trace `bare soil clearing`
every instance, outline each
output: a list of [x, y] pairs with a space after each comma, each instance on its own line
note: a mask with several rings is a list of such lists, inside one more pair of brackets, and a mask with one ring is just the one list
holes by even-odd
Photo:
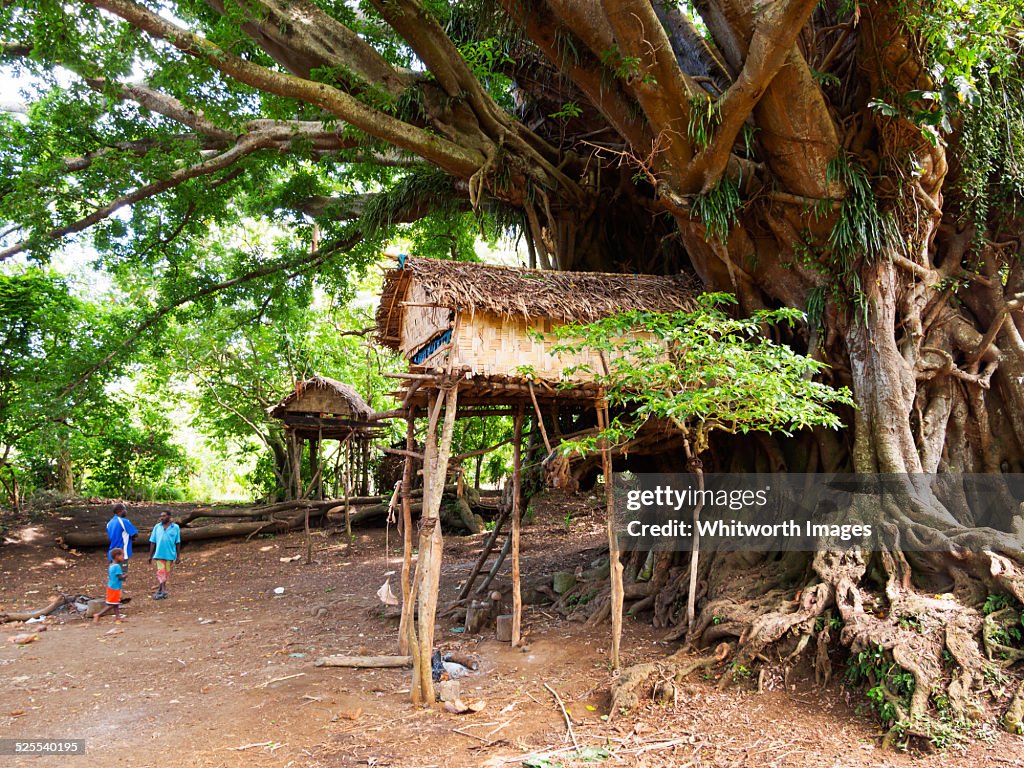
[[[514, 650], [493, 640], [493, 630], [478, 638], [455, 633], [452, 620], [439, 620], [440, 647], [477, 655], [481, 670], [462, 680], [463, 700], [487, 702], [480, 713], [460, 716], [409, 704], [409, 670], [314, 668], [316, 657], [337, 654], [397, 654], [396, 620], [384, 619], [376, 593], [388, 571], [400, 571], [400, 538], [392, 528], [386, 562], [384, 529], [358, 531], [350, 549], [337, 534], [315, 533], [315, 564], [281, 561], [304, 551], [302, 533], [195, 544], [184, 549], [166, 600], [152, 601], [153, 574], [146, 562], [146, 536], [159, 511], [154, 507], [133, 507], [129, 517], [144, 533], [128, 568], [129, 620], [119, 625], [105, 617], [98, 626], [75, 617], [47, 619], [38, 641], [18, 648], [5, 638], [36, 629], [36, 625], [11, 624], [0, 626], [0, 738], [87, 739], [86, 757], [0, 758], [0, 765], [106, 765], [124, 761], [137, 768], [236, 766], [516, 766], [529, 755], [549, 755], [550, 765], [575, 765], [563, 715], [545, 683], [562, 696], [580, 746], [606, 749], [608, 756], [586, 765], [859, 768], [863, 766], [1024, 766], [1024, 740], [1000, 732], [991, 743], [974, 742], [964, 751], [913, 755], [881, 750], [879, 729], [856, 712], [863, 695], [836, 688], [820, 691], [806, 686], [757, 694], [746, 682], [719, 692], [715, 681], [696, 676], [683, 686], [677, 702], [608, 715], [608, 626], [593, 629], [557, 617], [543, 607], [525, 607], [526, 650]], [[12, 527], [0, 552], [0, 610], [41, 607], [54, 592], [102, 595], [105, 578], [105, 552], [68, 553], [52, 544], [59, 532], [104, 526], [110, 506], [63, 507]], [[555, 507], [544, 507], [522, 537], [524, 582], [553, 571], [587, 567], [599, 552], [604, 536], [601, 513], [577, 515], [568, 526]], [[446, 538], [441, 605], [454, 597], [484, 541], [482, 536]], [[655, 659], [670, 651], [647, 623], [627, 619], [622, 646], [625, 664]], [[185, 515], [193, 506], [175, 504], [175, 516]], [[397, 572], [390, 581], [398, 594]]]

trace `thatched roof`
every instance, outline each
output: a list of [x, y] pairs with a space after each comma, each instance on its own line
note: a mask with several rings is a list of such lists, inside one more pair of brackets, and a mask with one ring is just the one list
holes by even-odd
[[411, 283], [415, 281], [424, 287], [434, 303], [440, 307], [505, 316], [519, 315], [528, 318], [547, 318], [560, 322], [592, 322], [623, 311], [640, 310], [667, 312], [694, 308], [694, 299], [700, 290], [697, 280], [687, 275], [660, 276], [537, 270], [422, 258], [409, 258], [402, 267], [389, 270], [386, 274], [380, 304], [376, 314], [378, 338], [384, 345], [398, 349], [402, 308]]
[[329, 395], [331, 400], [336, 402], [339, 407], [335, 413], [339, 413], [343, 407], [353, 420], [368, 420], [375, 412], [358, 393], [355, 389], [337, 380], [321, 376], [315, 376], [307, 380], [297, 383], [294, 391], [277, 404], [268, 410], [269, 415], [276, 418], [282, 418], [286, 412], [296, 409], [288, 407], [312, 390], [320, 390]]

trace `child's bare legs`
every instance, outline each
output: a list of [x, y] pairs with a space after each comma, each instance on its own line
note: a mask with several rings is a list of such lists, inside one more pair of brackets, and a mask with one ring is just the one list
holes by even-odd
[[104, 608], [93, 616], [93, 623], [98, 624], [100, 617], [105, 615], [113, 610], [115, 616], [115, 620], [119, 621], [125, 618], [121, 613], [119, 604], [107, 604]]

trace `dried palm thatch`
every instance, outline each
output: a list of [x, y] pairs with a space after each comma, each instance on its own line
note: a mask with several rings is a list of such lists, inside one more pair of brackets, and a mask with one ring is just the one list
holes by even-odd
[[404, 266], [387, 272], [376, 318], [378, 338], [384, 345], [396, 350], [400, 349], [403, 312], [411, 285], [417, 284], [419, 294], [427, 296], [431, 306], [474, 314], [485, 313], [501, 317], [542, 318], [560, 323], [591, 322], [623, 311], [640, 310], [665, 312], [692, 309], [700, 287], [695, 279], [686, 275], [662, 276], [546, 271], [420, 258], [407, 260]]
[[374, 411], [352, 387], [334, 379], [321, 376], [316, 376], [296, 384], [295, 391], [291, 393], [280, 402], [268, 410], [269, 415], [276, 418], [283, 418], [286, 413], [320, 413], [346, 417], [354, 421], [367, 421], [373, 416]]

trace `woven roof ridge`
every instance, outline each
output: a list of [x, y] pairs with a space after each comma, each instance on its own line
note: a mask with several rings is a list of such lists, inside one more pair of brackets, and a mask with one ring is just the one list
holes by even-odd
[[330, 389], [340, 396], [348, 403], [355, 417], [364, 419], [374, 414], [374, 411], [354, 388], [336, 379], [319, 375], [315, 375], [299, 383], [297, 387], [277, 404], [268, 409], [268, 413], [274, 417], [279, 417], [284, 411], [286, 407], [298, 398], [307, 390], [313, 388], [325, 388]]

